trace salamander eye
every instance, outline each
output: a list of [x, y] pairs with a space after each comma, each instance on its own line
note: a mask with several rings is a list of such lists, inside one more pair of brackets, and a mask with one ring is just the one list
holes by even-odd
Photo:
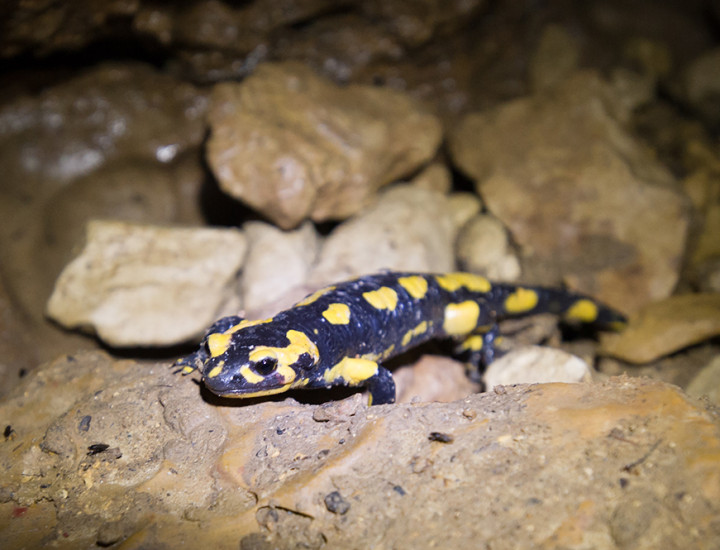
[[270, 357], [266, 357], [256, 362], [254, 366], [254, 370], [261, 376], [266, 376], [270, 374], [276, 370], [277, 366], [277, 359]]

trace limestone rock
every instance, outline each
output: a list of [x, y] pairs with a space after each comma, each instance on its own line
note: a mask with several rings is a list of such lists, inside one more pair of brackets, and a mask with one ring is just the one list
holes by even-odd
[[245, 236], [235, 230], [203, 229], [178, 229], [136, 225], [120, 222], [93, 221], [88, 226], [86, 244], [80, 255], [67, 266], [58, 279], [47, 306], [48, 315], [65, 327], [91, 329], [106, 343], [113, 346], [152, 346], [177, 344], [198, 336], [222, 314], [234, 312], [239, 305], [234, 286], [245, 255], [246, 243]]
[[579, 73], [548, 93], [508, 102], [491, 111], [468, 115], [451, 137], [451, 151], [457, 164], [472, 177], [490, 212], [502, 221], [519, 247], [525, 268], [557, 270], [539, 277], [541, 283], [556, 284], [563, 278], [574, 288], [591, 294], [626, 311], [633, 311], [650, 301], [668, 296], [677, 282], [688, 225], [687, 201], [676, 189], [673, 177], [623, 127], [628, 115], [624, 103], [615, 97], [612, 88], [592, 73]]
[[507, 232], [499, 220], [490, 215], [482, 214], [476, 216], [462, 229], [457, 241], [457, 256], [464, 270], [482, 274], [491, 279], [505, 281], [512, 281], [517, 280], [520, 274], [520, 265], [517, 257], [510, 247]]
[[591, 370], [587, 363], [578, 357], [559, 349], [537, 346], [527, 346], [522, 348], [514, 349], [490, 364], [484, 374], [483, 379], [488, 390], [496, 386], [529, 383], [541, 383], [558, 382], [575, 383], [591, 380]]
[[[537, 548], [714, 548], [720, 534], [717, 523], [720, 486], [716, 457], [720, 451], [719, 419], [673, 386], [656, 381], [617, 377], [601, 384], [561, 384], [523, 385], [475, 395], [450, 403], [412, 403], [367, 408], [359, 398], [314, 405], [276, 396], [240, 405], [234, 400], [206, 402], [192, 380], [172, 375], [167, 365], [117, 361], [102, 353], [82, 353], [43, 365], [0, 403], [0, 417], [11, 419], [13, 431], [0, 449], [0, 504], [3, 548], [88, 548], [111, 545], [232, 549], [258, 547], [303, 548], [475, 548], [479, 540], [493, 548], [527, 550]], [[344, 515], [331, 512], [326, 504], [330, 496], [349, 505]]]
[[[311, 267], [317, 255], [319, 247], [319, 237], [312, 224], [308, 221], [295, 231], [283, 231], [263, 222], [251, 222], [242, 226], [248, 239], [249, 248], [243, 269], [241, 286], [244, 309], [248, 318], [265, 318], [257, 312], [262, 308], [290, 296], [293, 289], [300, 287], [306, 283]], [[282, 307], [292, 306], [292, 299], [287, 299]]]
[[687, 347], [720, 335], [720, 293], [699, 293], [673, 296], [665, 300], [648, 305], [631, 317], [627, 328], [618, 334], [603, 333], [601, 340], [603, 352], [633, 363], [647, 363]]
[[310, 279], [315, 284], [322, 285], [385, 269], [415, 271], [449, 271], [455, 266], [452, 251], [457, 229], [447, 195], [409, 185], [394, 186], [378, 196], [376, 203], [357, 216], [338, 226], [326, 239]]
[[425, 111], [406, 95], [392, 90], [356, 85], [341, 88], [317, 76], [308, 68], [296, 63], [263, 64], [242, 83], [223, 83], [214, 88], [209, 116], [212, 131], [207, 150], [209, 163], [223, 190], [258, 210], [283, 229], [292, 228], [308, 217], [316, 221], [346, 218], [364, 206], [379, 188], [415, 170], [433, 156], [441, 140], [441, 128], [438, 119]]
[[684, 75], [684, 99], [711, 124], [717, 124], [720, 120], [720, 48], [716, 48], [704, 53], [692, 62], [687, 68]]

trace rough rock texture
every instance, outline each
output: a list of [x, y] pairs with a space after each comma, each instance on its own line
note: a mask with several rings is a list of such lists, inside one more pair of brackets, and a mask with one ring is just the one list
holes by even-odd
[[292, 400], [256, 403], [206, 402], [192, 380], [172, 376], [166, 367], [111, 360], [101, 353], [61, 359], [40, 369], [0, 405], [0, 417], [12, 419], [12, 432], [0, 449], [0, 535], [4, 550], [49, 545], [72, 548], [123, 543], [123, 548], [176, 547], [375, 548], [476, 547], [478, 542], [497, 549], [580, 547], [609, 549], [714, 548], [719, 536], [720, 468], [720, 422], [672, 386], [643, 379], [617, 378], [602, 384], [555, 384], [509, 387], [446, 404], [406, 404], [366, 408], [360, 396], [319, 406], [298, 404]]
[[453, 268], [453, 245], [458, 229], [448, 197], [440, 193], [409, 185], [398, 185], [379, 195], [376, 202], [362, 213], [337, 227], [326, 239], [310, 278], [311, 283], [321, 285], [384, 269], [416, 271], [447, 271]]
[[362, 86], [339, 87], [318, 77], [309, 68], [293, 63], [262, 65], [242, 83], [224, 83], [214, 88], [209, 116], [212, 132], [207, 148], [209, 164], [226, 192], [252, 206], [282, 228], [292, 228], [308, 217], [316, 221], [345, 218], [361, 209], [380, 187], [416, 170], [434, 156], [441, 139], [441, 128], [438, 120], [405, 95], [391, 90]]
[[280, 307], [289, 307], [293, 302], [294, 289], [305, 285], [320, 246], [319, 237], [313, 225], [308, 222], [295, 231], [282, 231], [268, 224], [257, 222], [244, 224], [244, 231], [248, 239], [249, 249], [244, 264], [241, 285], [243, 307], [248, 318], [267, 318], [259, 312], [262, 308], [288, 297]]
[[720, 335], [720, 293], [679, 295], [648, 305], [631, 318], [628, 328], [618, 334], [603, 334], [602, 339], [602, 348], [603, 352], [633, 363], [646, 363], [714, 337]]
[[[505, 224], [518, 244], [530, 274], [538, 271], [537, 264], [552, 258], [555, 272], [541, 277], [543, 281], [556, 283], [561, 276], [574, 288], [590, 293], [626, 311], [633, 311], [647, 302], [668, 296], [676, 284], [688, 225], [686, 201], [675, 189], [672, 177], [624, 128], [626, 113], [607, 85], [592, 73], [580, 73], [551, 92], [506, 103], [491, 111], [469, 115], [451, 137], [451, 150], [456, 163], [472, 177], [489, 210]], [[668, 226], [674, 227], [673, 231], [662, 230]]]
[[48, 315], [64, 326], [91, 329], [105, 342], [114, 346], [151, 346], [176, 344], [199, 336], [217, 317], [238, 310], [236, 278], [243, 262], [246, 246], [245, 235], [235, 230], [162, 228], [115, 222], [94, 221], [88, 225], [86, 245], [80, 255], [68, 265], [59, 278], [47, 307]]

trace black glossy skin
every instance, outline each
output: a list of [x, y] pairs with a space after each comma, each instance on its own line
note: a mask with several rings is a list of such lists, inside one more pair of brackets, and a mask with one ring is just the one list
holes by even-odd
[[[497, 321], [503, 318], [542, 312], [565, 313], [579, 301], [592, 301], [583, 296], [557, 289], [492, 284], [477, 276], [450, 274], [450, 283], [441, 284], [442, 275], [411, 273], [381, 273], [337, 284], [308, 303], [304, 301], [262, 323], [238, 328], [242, 318], [225, 317], [210, 328], [199, 350], [178, 363], [186, 374], [200, 367], [205, 385], [217, 395], [232, 397], [246, 397], [275, 393], [296, 387], [317, 388], [339, 384], [366, 386], [370, 391], [372, 404], [393, 403], [395, 398], [395, 387], [390, 373], [380, 365], [381, 361], [430, 339], [450, 337], [460, 339], [476, 334], [483, 334], [481, 349], [467, 349], [464, 358], [476, 367], [491, 362], [495, 354], [493, 343], [497, 333]], [[474, 312], [468, 301], [477, 304], [477, 315], [461, 316], [466, 321], [461, 330], [448, 331], [444, 322], [448, 304], [464, 304]], [[625, 321], [622, 315], [593, 301], [597, 308], [595, 318], [583, 320], [606, 326]], [[521, 311], [509, 311], [507, 298], [519, 289], [537, 301]], [[395, 294], [395, 307], [376, 307], [364, 295], [380, 289], [384, 296]], [[409, 278], [417, 285], [424, 279], [427, 288], [421, 297], [415, 296], [398, 281]], [[337, 322], [344, 317], [322, 315], [342, 303], [350, 315], [346, 323]], [[258, 360], [258, 352], [266, 347], [273, 348], [268, 357]], [[471, 277], [468, 284], [448, 290], [463, 277]], [[345, 358], [352, 358], [350, 369], [336, 368]], [[296, 335], [292, 343], [289, 334]]]

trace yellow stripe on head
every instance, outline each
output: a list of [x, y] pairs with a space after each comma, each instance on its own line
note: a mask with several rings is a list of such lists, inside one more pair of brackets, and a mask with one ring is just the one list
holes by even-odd
[[207, 336], [207, 346], [211, 357], [217, 357], [226, 352], [230, 345], [232, 338], [232, 334], [224, 333], [214, 333]]

